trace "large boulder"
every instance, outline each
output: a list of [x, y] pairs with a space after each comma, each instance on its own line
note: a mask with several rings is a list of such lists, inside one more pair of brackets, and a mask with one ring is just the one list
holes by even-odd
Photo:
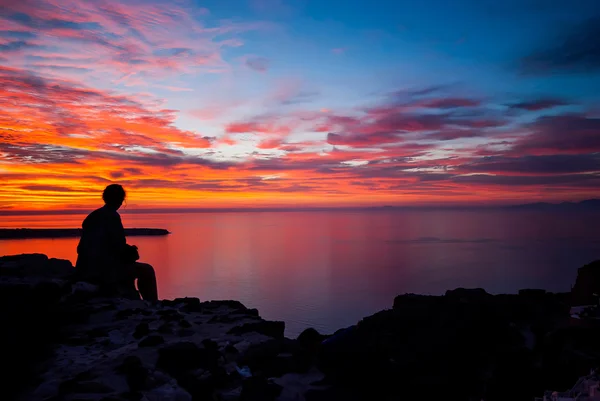
[[578, 269], [576, 281], [571, 293], [572, 297], [572, 305], [589, 305], [598, 303], [598, 295], [600, 295], [600, 260], [597, 260]]
[[283, 338], [285, 329], [285, 323], [281, 321], [261, 321], [253, 323], [246, 323], [240, 326], [237, 326], [231, 329], [228, 333], [238, 335], [254, 332], [262, 334], [270, 337], [277, 338]]
[[319, 357], [319, 366], [329, 381], [353, 394], [358, 399], [384, 399], [419, 398], [425, 388], [430, 399], [530, 399], [540, 391], [541, 375], [533, 346], [555, 327], [554, 319], [568, 319], [568, 310], [552, 295], [530, 297], [515, 295], [493, 296], [480, 289], [456, 289], [439, 297], [408, 294], [396, 297], [393, 309], [380, 312], [361, 320], [358, 325], [339, 332], [324, 341]]

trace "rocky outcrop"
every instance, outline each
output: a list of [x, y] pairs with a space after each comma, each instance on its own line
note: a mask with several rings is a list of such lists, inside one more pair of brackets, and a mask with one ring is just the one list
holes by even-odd
[[363, 319], [356, 326], [342, 331], [324, 343], [318, 366], [326, 375], [327, 382], [335, 384], [326, 398], [314, 391], [315, 399], [343, 400], [394, 399], [501, 400], [531, 400], [545, 389], [571, 385], [576, 378], [586, 373], [599, 362], [600, 348], [592, 339], [600, 334], [600, 329], [571, 327], [569, 316], [569, 294], [554, 294], [536, 290], [523, 290], [517, 295], [491, 295], [480, 289], [457, 289], [440, 296], [400, 295], [394, 301], [394, 307]]
[[[600, 365], [600, 326], [574, 325], [570, 316], [571, 294], [553, 294], [543, 290], [527, 289], [513, 295], [492, 295], [481, 289], [458, 289], [447, 291], [444, 296], [400, 295], [394, 299], [393, 308], [365, 318], [355, 326], [339, 330], [329, 337], [309, 328], [296, 339], [284, 338], [285, 323], [263, 320], [256, 309], [249, 309], [237, 301], [201, 301], [197, 298], [181, 298], [150, 303], [137, 299], [106, 297], [93, 285], [76, 281], [71, 263], [33, 254], [0, 258], [0, 310], [3, 321], [0, 341], [0, 367], [4, 373], [3, 400], [19, 396], [25, 400], [129, 400], [158, 401], [217, 400], [342, 401], [414, 399], [474, 400], [529, 400], [550, 388], [568, 388], [579, 377]], [[580, 269], [578, 281], [596, 278]]]
[[573, 305], [589, 305], [598, 303], [600, 292], [600, 260], [588, 264], [578, 269], [577, 279], [572, 290], [572, 301]]
[[238, 301], [218, 301], [202, 302], [197, 298], [181, 298], [150, 303], [141, 300], [103, 297], [95, 286], [71, 280], [73, 269], [69, 262], [52, 260], [42, 255], [21, 255], [0, 258], [0, 293], [2, 304], [2, 355], [10, 355], [0, 361], [8, 385], [3, 390], [3, 400], [18, 397], [25, 400], [159, 400], [163, 401], [210, 400], [296, 400], [311, 387], [310, 383], [321, 378], [297, 341], [283, 338], [284, 323], [267, 321], [261, 318], [256, 310], [248, 309]]

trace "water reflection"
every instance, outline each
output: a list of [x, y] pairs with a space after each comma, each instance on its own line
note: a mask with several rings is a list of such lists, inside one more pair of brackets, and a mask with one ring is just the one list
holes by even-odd
[[[578, 267], [600, 257], [600, 240], [596, 228], [600, 222], [600, 215], [527, 213], [437, 212], [402, 213], [395, 212], [347, 213], [304, 212], [300, 213], [249, 213], [140, 215], [123, 213], [123, 221], [127, 227], [155, 227], [168, 229], [174, 233], [167, 237], [130, 238], [130, 242], [139, 246], [142, 260], [156, 267], [160, 297], [194, 296], [204, 299], [238, 299], [250, 307], [257, 307], [265, 318], [286, 320], [289, 336], [310, 325], [327, 332], [354, 323], [363, 316], [391, 306], [395, 295], [406, 292], [438, 294], [455, 287], [482, 287], [493, 293], [512, 292], [525, 287], [545, 288], [554, 291], [569, 291]], [[77, 239], [0, 241], [0, 254], [38, 252], [75, 261]], [[79, 227], [83, 216], [38, 216], [2, 219], [3, 227]]]

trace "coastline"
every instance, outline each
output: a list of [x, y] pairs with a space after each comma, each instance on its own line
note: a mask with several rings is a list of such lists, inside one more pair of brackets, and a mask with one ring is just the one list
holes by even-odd
[[[0, 228], [0, 240], [7, 239], [44, 239], [67, 238], [73, 238], [80, 237], [82, 232], [81, 228], [62, 229], [48, 228]], [[168, 230], [164, 229], [150, 228], [125, 228], [125, 235], [129, 237], [140, 236], [165, 236], [171, 234]]]
[[[10, 371], [8, 393], [18, 391], [24, 400], [64, 399], [121, 400], [268, 400], [291, 401], [397, 399], [492, 399], [530, 400], [550, 389], [566, 389], [598, 363], [600, 348], [596, 340], [600, 332], [594, 321], [570, 318], [570, 304], [575, 294], [555, 294], [540, 290], [525, 290], [509, 295], [492, 295], [481, 289], [454, 289], [441, 296], [399, 295], [390, 304], [390, 308], [364, 318], [355, 326], [341, 329], [329, 337], [309, 328], [295, 339], [284, 338], [285, 322], [264, 321], [257, 310], [248, 308], [237, 301], [200, 301], [197, 297], [165, 300], [152, 304], [138, 299], [108, 298], [90, 284], [69, 281], [73, 268], [70, 262], [36, 254], [0, 257], [0, 303], [5, 326], [0, 343], [7, 355], [17, 355], [2, 362]], [[576, 289], [593, 282], [598, 285], [598, 264], [580, 269]]]

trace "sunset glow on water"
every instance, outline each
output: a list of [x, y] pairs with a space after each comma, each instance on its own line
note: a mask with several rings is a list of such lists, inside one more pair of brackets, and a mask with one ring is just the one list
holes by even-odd
[[[464, 212], [431, 211], [427, 212], [337, 212], [160, 214], [147, 215], [123, 214], [125, 227], [165, 227], [173, 233], [166, 237], [132, 237], [127, 241], [140, 247], [141, 261], [153, 264], [156, 270], [161, 299], [188, 296], [203, 299], [235, 299], [252, 308], [258, 308], [263, 318], [286, 321], [287, 335], [294, 336], [307, 327], [314, 327], [323, 332], [330, 332], [355, 323], [361, 318], [391, 306], [395, 296], [403, 293], [442, 294], [448, 289], [460, 287], [481, 287], [492, 293], [513, 293], [523, 288], [542, 288], [551, 291], [569, 291], [579, 267], [597, 258], [600, 242], [597, 230], [600, 219], [599, 213], [550, 214], [541, 212]], [[48, 240], [0, 240], [0, 255], [38, 252], [75, 262], [77, 238]], [[1, 220], [0, 228], [19, 227], [75, 228], [80, 226], [83, 216], [22, 216]]]

